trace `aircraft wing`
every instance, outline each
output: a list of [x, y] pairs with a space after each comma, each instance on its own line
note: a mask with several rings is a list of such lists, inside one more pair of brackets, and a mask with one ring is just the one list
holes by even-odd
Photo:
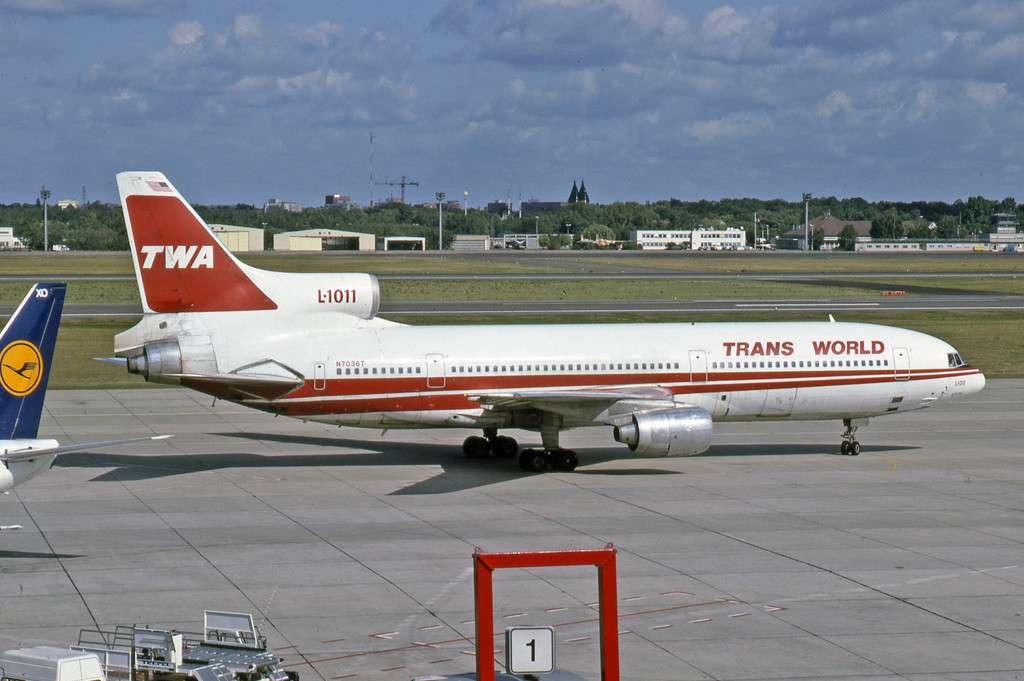
[[33, 459], [41, 455], [52, 455], [116, 445], [153, 440], [161, 440], [173, 437], [173, 435], [159, 435], [108, 441], [64, 445], [53, 447], [45, 447], [16, 450], [8, 453], [0, 454], [0, 460], [6, 463]]
[[582, 418], [610, 424], [617, 424], [626, 420], [634, 411], [650, 411], [678, 406], [673, 400], [673, 393], [668, 389], [656, 386], [646, 386], [633, 388], [561, 390], [537, 390], [506, 392], [490, 392], [472, 395], [468, 398], [484, 405], [494, 411], [539, 411], [553, 413], [572, 418]]

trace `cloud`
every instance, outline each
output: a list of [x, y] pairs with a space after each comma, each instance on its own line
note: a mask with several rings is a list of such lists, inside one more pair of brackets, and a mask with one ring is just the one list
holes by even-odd
[[113, 17], [133, 16], [166, 13], [183, 5], [184, 0], [164, 0], [156, 4], [150, 0], [0, 0], [0, 8], [23, 14], [62, 17], [89, 15], [101, 15]]
[[194, 43], [204, 35], [205, 31], [201, 23], [197, 21], [175, 23], [168, 32], [168, 39], [172, 45], [185, 45]]
[[972, 81], [965, 84], [966, 95], [969, 99], [977, 103], [986, 108], [992, 108], [1007, 96], [1007, 83], [996, 83], [974, 82]]
[[699, 144], [708, 145], [723, 140], [732, 142], [763, 133], [771, 127], [770, 121], [767, 117], [746, 113], [742, 113], [715, 120], [694, 122], [686, 128], [686, 132], [696, 139]]
[[[174, 23], [167, 31], [165, 45], [136, 45], [133, 57], [120, 55], [90, 66], [81, 77], [84, 87], [97, 90], [113, 104], [124, 100], [114, 94], [129, 92], [152, 101], [151, 110], [165, 116], [191, 116], [196, 110], [212, 115], [239, 107], [262, 108], [285, 102], [328, 109], [332, 116], [364, 116], [367, 110], [381, 116], [408, 115], [407, 107], [416, 99], [417, 89], [408, 78], [409, 49], [404, 43], [377, 32], [361, 30], [348, 37], [343, 25], [324, 21], [308, 24], [267, 22], [258, 14], [236, 14], [227, 24], [215, 29], [193, 20]], [[310, 110], [310, 119], [323, 115]]]
[[834, 90], [820, 104], [819, 109], [826, 118], [830, 118], [837, 113], [841, 111], [848, 114], [852, 109], [853, 100], [846, 94], [838, 90]]
[[682, 16], [660, 0], [520, 0], [511, 3], [458, 1], [448, 3], [435, 19], [432, 25], [461, 32], [473, 41], [479, 55], [486, 60], [529, 68], [560, 66], [596, 67], [613, 65], [647, 54], [654, 45], [665, 51], [682, 43], [688, 27]]

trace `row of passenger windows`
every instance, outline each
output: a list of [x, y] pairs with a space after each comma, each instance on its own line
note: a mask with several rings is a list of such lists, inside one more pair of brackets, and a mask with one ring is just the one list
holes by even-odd
[[804, 360], [746, 361], [712, 362], [712, 369], [769, 368], [819, 368], [842, 367], [889, 367], [889, 361], [880, 359], [871, 359], [867, 360], [813, 360]]
[[[573, 371], [611, 371], [678, 370], [680, 366], [679, 362], [671, 363], [655, 363], [624, 363], [542, 364], [530, 365], [526, 364], [512, 365], [458, 365], [451, 367], [451, 374], [543, 373]], [[362, 367], [336, 368], [337, 375], [398, 375], [421, 374], [421, 367]]]
[[681, 367], [678, 362], [672, 363], [655, 363], [594, 363], [572, 364], [498, 365], [459, 365], [452, 367], [452, 373], [537, 373], [575, 371], [579, 372], [604, 371], [630, 371], [653, 370], [677, 370]]
[[421, 367], [406, 367], [379, 367], [369, 367], [343, 368], [337, 368], [337, 375], [390, 375], [421, 374]]
[[[497, 365], [458, 365], [451, 367], [451, 374], [543, 373], [574, 371], [581, 372], [604, 371], [615, 371], [680, 370], [679, 362], [657, 363], [628, 363], [543, 364]], [[711, 363], [711, 369], [784, 368], [876, 367], [888, 367], [890, 361], [881, 359], [857, 360], [836, 360], [806, 360], [716, 361]], [[423, 369], [419, 366], [412, 367], [400, 366], [398, 367], [359, 367], [337, 368], [337, 375], [400, 375], [421, 374]]]

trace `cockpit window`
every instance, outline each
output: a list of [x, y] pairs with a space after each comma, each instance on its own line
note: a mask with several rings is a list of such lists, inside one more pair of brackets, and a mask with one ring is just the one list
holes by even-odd
[[966, 361], [957, 353], [957, 352], [948, 353], [948, 363], [950, 368], [954, 368], [967, 365]]

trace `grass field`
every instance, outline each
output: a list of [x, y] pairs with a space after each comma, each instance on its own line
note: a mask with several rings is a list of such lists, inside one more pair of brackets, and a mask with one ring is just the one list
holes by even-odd
[[[936, 294], [969, 296], [990, 293], [1024, 295], [1024, 255], [992, 254], [886, 256], [758, 253], [665, 254], [631, 253], [618, 254], [557, 252], [536, 254], [463, 255], [355, 254], [262, 254], [245, 257], [252, 265], [284, 271], [369, 271], [379, 275], [420, 273], [462, 275], [502, 273], [532, 274], [625, 273], [616, 278], [504, 279], [384, 278], [381, 282], [382, 298], [397, 301], [468, 300], [479, 301], [637, 300], [760, 300], [865, 298], [898, 288], [912, 295]], [[1024, 376], [1024, 320], [1012, 312], [880, 312], [850, 311], [841, 313], [841, 320], [885, 324], [910, 328], [945, 339], [992, 378]], [[119, 367], [90, 359], [112, 355], [114, 334], [136, 323], [134, 318], [64, 319], [50, 383], [53, 388], [98, 388], [137, 387], [149, 384]], [[23, 275], [58, 280], [67, 275], [132, 274], [129, 254], [63, 254], [0, 254], [0, 275]], [[753, 311], [739, 314], [704, 314], [699, 319], [677, 314], [620, 314], [567, 316], [567, 323], [738, 321], [795, 321], [823, 319], [823, 313]], [[134, 280], [71, 280], [68, 290], [68, 304], [139, 302]], [[501, 323], [553, 323], [552, 316], [452, 316], [431, 318], [430, 324]], [[805, 272], [823, 275], [818, 281], [760, 280], [700, 277], [744, 272], [765, 275]], [[29, 284], [24, 281], [0, 280], [0, 304], [14, 305], [22, 299]], [[638, 278], [661, 272], [692, 272], [698, 277], [683, 279]], [[394, 316], [388, 318], [412, 324], [425, 324], [423, 318]]]
[[[366, 272], [377, 274], [471, 274], [620, 272], [626, 270], [641, 272], [739, 273], [746, 272], [770, 274], [809, 273], [833, 275], [845, 273], [987, 273], [1024, 274], [1024, 254], [1010, 253], [915, 254], [813, 253], [791, 252], [634, 252], [570, 251], [459, 253], [360, 253], [335, 251], [319, 253], [280, 253], [268, 252], [240, 254], [240, 259], [256, 267], [283, 271]], [[10, 275], [113, 274], [133, 274], [129, 253], [8, 253], [0, 253], [0, 274]]]

